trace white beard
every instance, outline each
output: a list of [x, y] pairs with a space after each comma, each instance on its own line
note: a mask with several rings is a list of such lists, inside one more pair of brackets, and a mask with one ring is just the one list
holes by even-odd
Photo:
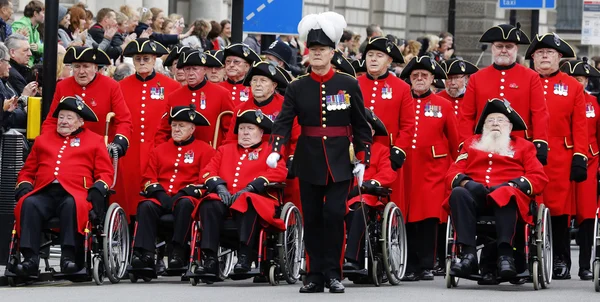
[[484, 130], [484, 131], [480, 139], [472, 143], [472, 147], [475, 149], [486, 152], [490, 152], [504, 156], [510, 156], [514, 154], [512, 146], [510, 144], [510, 135], [506, 135], [502, 133], [498, 132], [488, 132]]
[[463, 86], [463, 88], [458, 90], [456, 94], [452, 95], [454, 94], [450, 93], [450, 90], [446, 88], [446, 91], [451, 97], [456, 98], [460, 96], [460, 95], [465, 93], [466, 91], [466, 84], [464, 88]]

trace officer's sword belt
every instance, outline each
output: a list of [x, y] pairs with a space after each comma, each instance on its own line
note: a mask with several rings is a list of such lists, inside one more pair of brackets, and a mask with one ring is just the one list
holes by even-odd
[[301, 135], [311, 137], [321, 137], [325, 136], [330, 137], [345, 137], [352, 138], [352, 126], [334, 126], [323, 128], [325, 127], [309, 126], [301, 126]]

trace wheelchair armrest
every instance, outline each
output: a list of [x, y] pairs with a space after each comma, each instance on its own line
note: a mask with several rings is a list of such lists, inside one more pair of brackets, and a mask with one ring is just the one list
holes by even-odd
[[268, 189], [277, 189], [282, 190], [286, 188], [286, 183], [284, 182], [271, 182], [273, 183], [269, 183], [266, 187]]
[[369, 195], [370, 194], [381, 197], [386, 197], [392, 194], [392, 189], [387, 187], [378, 186], [374, 188], [372, 192], [369, 192]]

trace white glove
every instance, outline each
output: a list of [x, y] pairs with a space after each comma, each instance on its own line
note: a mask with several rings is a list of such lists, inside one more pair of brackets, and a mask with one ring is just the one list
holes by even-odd
[[357, 184], [359, 187], [362, 186], [364, 174], [366, 166], [365, 165], [361, 163], [357, 163], [354, 168], [352, 172], [357, 179], [358, 184]]
[[278, 153], [274, 152], [272, 152], [268, 157], [266, 161], [267, 165], [271, 168], [276, 168], [277, 166], [277, 165], [278, 160], [279, 162], [280, 156]]

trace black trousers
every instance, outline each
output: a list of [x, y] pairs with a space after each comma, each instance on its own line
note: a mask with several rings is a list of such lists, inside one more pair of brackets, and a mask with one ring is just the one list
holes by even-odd
[[[345, 254], [345, 258], [363, 265], [364, 264], [365, 234], [366, 229], [365, 224], [364, 214], [367, 213], [366, 221], [369, 222], [369, 213], [373, 208], [365, 204], [361, 206], [360, 202], [346, 217], [347, 234], [347, 238]], [[362, 206], [365, 207], [363, 212]]]
[[234, 216], [238, 232], [238, 236], [240, 244], [240, 252], [248, 254], [254, 251], [260, 231], [261, 227], [259, 221], [259, 216], [251, 202], [248, 202], [248, 207], [246, 212], [242, 213], [236, 212]]
[[515, 200], [511, 201], [504, 207], [499, 207], [496, 203], [486, 204], [486, 200], [476, 200], [469, 191], [461, 187], [457, 187], [452, 190], [449, 201], [452, 217], [452, 221], [457, 237], [456, 243], [472, 247], [476, 247], [476, 229], [477, 217], [489, 213], [495, 217], [496, 237], [497, 245], [507, 243], [513, 247], [516, 231], [516, 227], [518, 219], [518, 208]]
[[344, 218], [346, 211], [346, 201], [352, 182], [348, 180], [334, 183], [330, 176], [327, 185], [315, 185], [301, 179], [299, 181], [304, 223], [304, 236], [306, 251], [308, 255], [308, 281], [322, 284], [325, 280], [334, 279], [341, 279], [341, 260], [344, 241]]
[[421, 221], [406, 223], [407, 241], [407, 272], [420, 273], [424, 270], [432, 270], [435, 264], [437, 237], [439, 218], [429, 218]]
[[593, 257], [592, 252], [592, 244], [594, 244], [594, 240], [593, 235], [595, 225], [594, 224], [594, 219], [584, 219], [579, 225], [579, 229], [577, 235], [577, 242], [580, 248], [579, 253], [579, 266], [580, 270], [587, 269], [585, 270], [590, 270], [590, 263]]
[[570, 239], [569, 228], [570, 220], [568, 215], [563, 215], [559, 216], [551, 216], [552, 230], [553, 247], [553, 251], [554, 257], [559, 259], [565, 261], [568, 267], [571, 267], [570, 247], [571, 237]]
[[[150, 253], [154, 254], [156, 250], [156, 241], [160, 218], [163, 215], [170, 214], [171, 212], [149, 200], [141, 202], [138, 206], [137, 215], [138, 226], [135, 241], [134, 248], [140, 248]], [[185, 246], [188, 240], [191, 221], [191, 215], [194, 209], [193, 203], [188, 198], [182, 198], [177, 203], [172, 213], [174, 217], [173, 232], [171, 241], [174, 245]]]
[[74, 249], [82, 244], [81, 236], [78, 236], [76, 203], [73, 197], [58, 183], [54, 183], [48, 185], [40, 191], [26, 198], [23, 202], [20, 215], [21, 223], [20, 247], [23, 251], [25, 258], [32, 257], [38, 257], [40, 248], [42, 231], [45, 224], [51, 217], [58, 217], [60, 221], [60, 242], [62, 250], [69, 249], [71, 254]]

